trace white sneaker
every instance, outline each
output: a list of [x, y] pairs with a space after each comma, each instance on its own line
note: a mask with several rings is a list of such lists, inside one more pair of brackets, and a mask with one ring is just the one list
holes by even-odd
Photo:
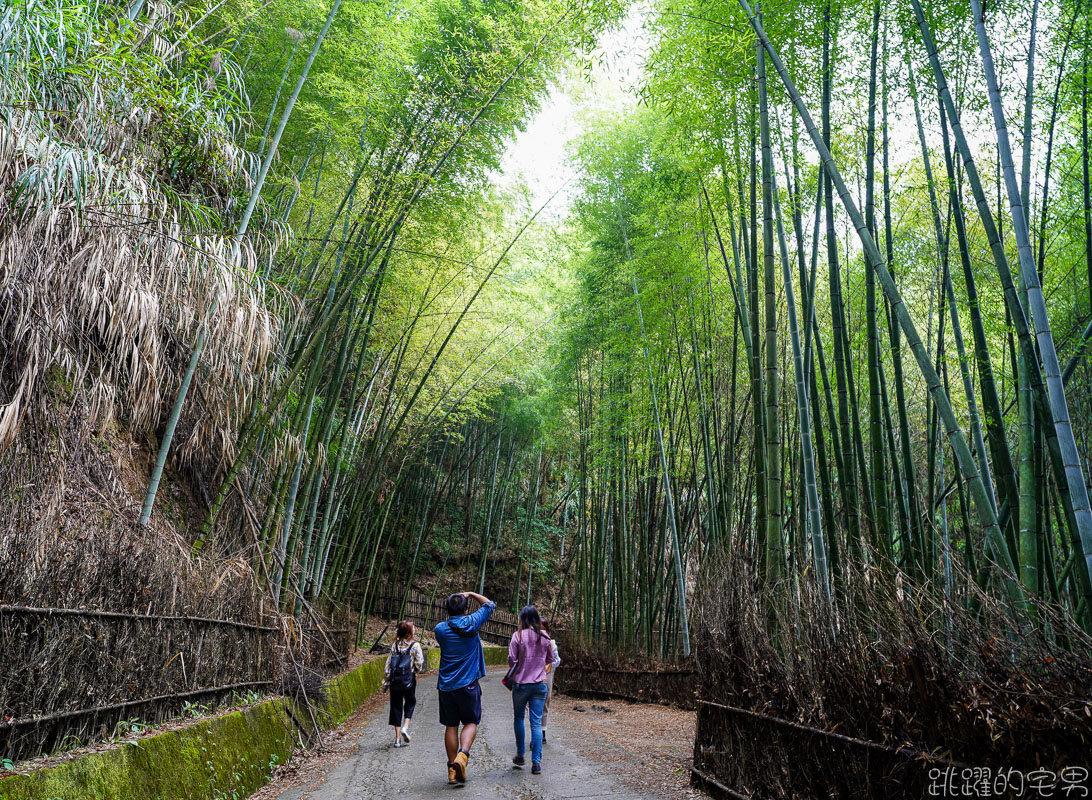
[[410, 736], [409, 731], [403, 728], [401, 731], [402, 738], [404, 739], [406, 744], [412, 741], [412, 737]]
[[399, 748], [403, 746], [401, 739], [396, 739], [394, 743], [394, 748]]

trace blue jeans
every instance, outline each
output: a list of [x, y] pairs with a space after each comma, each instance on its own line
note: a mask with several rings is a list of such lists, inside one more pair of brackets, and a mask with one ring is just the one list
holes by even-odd
[[522, 757], [525, 752], [525, 710], [530, 709], [532, 764], [541, 763], [542, 743], [542, 715], [547, 693], [547, 682], [526, 684], [516, 684], [513, 690], [514, 726], [517, 754]]

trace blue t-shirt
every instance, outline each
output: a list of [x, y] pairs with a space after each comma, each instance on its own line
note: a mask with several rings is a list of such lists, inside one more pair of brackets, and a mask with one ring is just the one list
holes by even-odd
[[439, 645], [441, 653], [437, 688], [441, 691], [453, 691], [471, 684], [486, 675], [484, 655], [477, 632], [494, 611], [496, 605], [490, 601], [471, 614], [451, 618], [435, 625], [434, 636]]

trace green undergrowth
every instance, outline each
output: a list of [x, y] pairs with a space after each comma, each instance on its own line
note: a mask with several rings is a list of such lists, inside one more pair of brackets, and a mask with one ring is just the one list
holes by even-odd
[[[275, 767], [288, 759], [294, 748], [305, 741], [308, 733], [297, 726], [311, 723], [306, 710], [285, 699], [275, 699], [183, 728], [157, 734], [30, 773], [0, 779], [0, 800], [242, 800], [268, 782]], [[382, 685], [384, 659], [378, 658], [329, 681], [327, 707], [316, 720], [326, 730], [341, 724]], [[486, 664], [499, 665], [506, 663], [506, 648], [485, 647]], [[435, 669], [439, 662], [439, 650], [428, 651], [428, 668]]]

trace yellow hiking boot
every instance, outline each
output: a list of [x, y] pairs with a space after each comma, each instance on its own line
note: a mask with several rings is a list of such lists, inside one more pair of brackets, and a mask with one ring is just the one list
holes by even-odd
[[451, 768], [454, 774], [455, 780], [460, 783], [466, 783], [466, 769], [469, 755], [465, 752], [461, 750], [457, 755], [455, 760]]

